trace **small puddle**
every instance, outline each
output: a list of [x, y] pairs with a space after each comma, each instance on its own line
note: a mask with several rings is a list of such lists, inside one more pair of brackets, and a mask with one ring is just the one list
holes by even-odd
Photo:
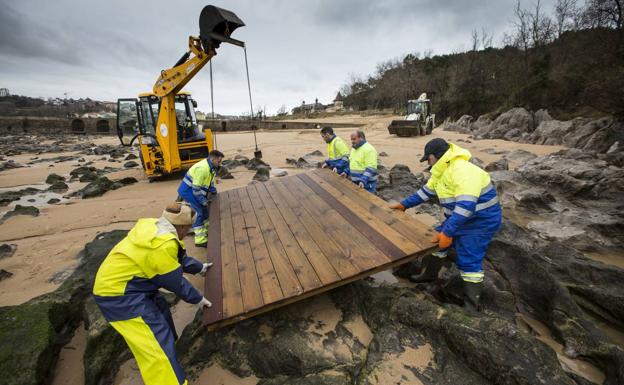
[[610, 249], [606, 249], [593, 252], [586, 252], [585, 256], [593, 260], [601, 262], [605, 264], [615, 266], [619, 268], [624, 270], [624, 254], [621, 249], [616, 250]]
[[76, 385], [80, 385], [85, 383], [84, 373], [83, 356], [86, 348], [87, 338], [87, 333], [82, 322], [76, 330], [70, 342], [61, 349], [54, 373], [54, 378], [51, 385], [65, 385], [69, 384]]
[[605, 374], [599, 369], [590, 363], [584, 360], [567, 357], [563, 352], [563, 345], [558, 342], [554, 339], [550, 330], [545, 324], [525, 314], [516, 313], [516, 322], [518, 326], [527, 332], [534, 334], [536, 338], [544, 343], [554, 350], [563, 369], [568, 372], [576, 374], [595, 384], [603, 385], [605, 379]]

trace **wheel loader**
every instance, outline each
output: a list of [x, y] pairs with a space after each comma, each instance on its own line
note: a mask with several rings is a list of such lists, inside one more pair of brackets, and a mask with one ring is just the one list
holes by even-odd
[[393, 120], [388, 127], [389, 133], [392, 135], [396, 135], [401, 137], [420, 136], [430, 135], [435, 125], [435, 114], [431, 114], [431, 102], [426, 93], [422, 93], [418, 99], [414, 100], [409, 100], [407, 104], [407, 110], [405, 118], [402, 120]]

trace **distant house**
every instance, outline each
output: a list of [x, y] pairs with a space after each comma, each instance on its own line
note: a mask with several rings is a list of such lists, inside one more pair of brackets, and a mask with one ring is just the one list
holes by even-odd
[[333, 104], [328, 105], [326, 109], [327, 112], [335, 112], [344, 111], [345, 109], [343, 103], [343, 97], [340, 92], [339, 90], [334, 100]]
[[0, 97], [6, 97], [10, 96], [10, 93], [8, 89], [6, 88], [0, 88]]
[[318, 102], [318, 98], [316, 98], [314, 103], [308, 104], [306, 104], [304, 100], [301, 105], [301, 106], [293, 108], [292, 110], [292, 114], [302, 114], [300, 113], [306, 114], [315, 113], [323, 111], [326, 109], [326, 106]]

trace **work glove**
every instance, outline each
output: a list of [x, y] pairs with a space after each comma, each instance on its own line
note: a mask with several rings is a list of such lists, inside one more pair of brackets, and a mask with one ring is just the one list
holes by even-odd
[[360, 189], [364, 189], [364, 184], [363, 182], [359, 182], [358, 185], [358, 186]]
[[200, 309], [202, 309], [205, 307], [209, 308], [212, 307], [212, 303], [207, 299], [204, 297], [201, 298], [203, 299], [199, 302], [198, 306], [199, 304]]
[[204, 263], [201, 271], [200, 272], [200, 273], [202, 276], [206, 274], [207, 270], [214, 264], [211, 262], [207, 262], [209, 263]]
[[448, 236], [444, 233], [442, 232], [438, 232], [435, 237], [431, 240], [431, 243], [437, 243], [440, 249], [445, 249], [449, 248], [452, 244], [453, 240], [453, 238]]
[[406, 208], [402, 203], [398, 202], [398, 203], [391, 204], [389, 207], [394, 210], [406, 211]]

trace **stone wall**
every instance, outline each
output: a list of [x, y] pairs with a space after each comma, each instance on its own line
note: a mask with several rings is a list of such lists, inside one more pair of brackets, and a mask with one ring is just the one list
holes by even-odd
[[324, 126], [330, 126], [334, 128], [355, 127], [360, 127], [364, 124], [348, 123], [328, 123], [306, 122], [272, 121], [229, 120], [200, 120], [199, 123], [204, 127], [208, 127], [217, 132], [248, 131], [254, 129], [275, 130], [298, 129], [319, 129]]
[[73, 119], [63, 118], [27, 117], [0, 117], [0, 135], [31, 134], [49, 135], [64, 134], [87, 134], [116, 135], [116, 119], [77, 118]]

